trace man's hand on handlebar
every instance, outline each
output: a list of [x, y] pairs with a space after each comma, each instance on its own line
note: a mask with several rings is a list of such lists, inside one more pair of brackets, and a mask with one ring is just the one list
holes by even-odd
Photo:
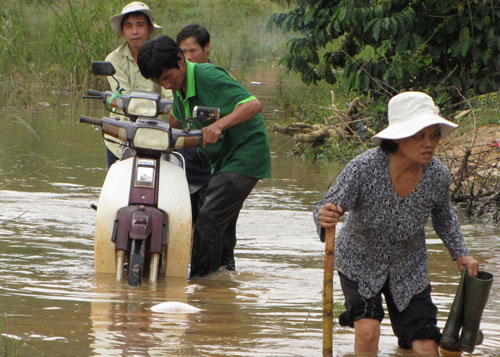
[[220, 122], [216, 122], [208, 126], [202, 128], [203, 134], [202, 147], [205, 148], [207, 144], [212, 144], [217, 143], [222, 133], [222, 131], [218, 123]]

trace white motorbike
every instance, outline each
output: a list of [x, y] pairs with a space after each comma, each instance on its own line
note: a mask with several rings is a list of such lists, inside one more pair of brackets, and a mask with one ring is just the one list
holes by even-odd
[[[109, 168], [101, 192], [97, 207], [94, 250], [95, 254], [95, 273], [116, 273], [116, 279], [121, 281], [126, 273], [129, 285], [140, 285], [143, 276], [149, 276], [149, 281], [153, 283], [161, 276], [187, 277], [191, 255], [192, 228], [189, 190], [184, 169], [184, 158], [174, 150], [189, 147], [196, 147], [201, 142], [202, 130], [178, 129], [171, 128], [167, 122], [155, 118], [159, 115], [168, 111], [172, 101], [163, 99], [156, 93], [137, 91], [123, 96], [118, 89], [116, 92], [102, 92], [89, 89], [87, 98], [101, 99], [109, 110], [127, 116], [130, 121], [112, 117], [94, 118], [86, 116], [80, 116], [80, 122], [100, 126], [103, 133], [118, 139], [125, 148], [123, 157]], [[219, 109], [195, 106], [191, 120], [217, 120], [219, 116]], [[116, 72], [110, 62], [93, 62], [92, 67], [93, 74], [111, 76]]]

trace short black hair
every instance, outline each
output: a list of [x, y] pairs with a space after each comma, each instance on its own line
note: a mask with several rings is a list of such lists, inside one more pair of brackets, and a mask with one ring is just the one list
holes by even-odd
[[199, 45], [203, 48], [210, 42], [210, 34], [206, 29], [199, 25], [194, 23], [184, 27], [177, 35], [177, 46], [188, 37], [194, 37]]
[[144, 78], [151, 79], [159, 78], [165, 69], [175, 68], [179, 68], [178, 62], [179, 60], [179, 56], [182, 52], [173, 39], [167, 36], [161, 36], [146, 42], [139, 50], [137, 62], [141, 73]]
[[383, 151], [387, 153], [393, 153], [397, 151], [398, 147], [398, 143], [395, 142], [395, 141], [388, 139], [382, 139], [380, 146]]

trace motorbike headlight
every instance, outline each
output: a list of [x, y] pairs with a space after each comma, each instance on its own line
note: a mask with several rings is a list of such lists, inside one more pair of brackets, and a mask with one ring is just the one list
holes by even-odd
[[157, 102], [148, 98], [143, 98], [131, 97], [127, 109], [127, 113], [137, 116], [151, 117], [155, 117], [157, 114]]
[[132, 144], [134, 148], [146, 149], [158, 151], [166, 151], [169, 147], [170, 143], [169, 137], [169, 133], [166, 131], [156, 129], [148, 128], [137, 128], [133, 139]]

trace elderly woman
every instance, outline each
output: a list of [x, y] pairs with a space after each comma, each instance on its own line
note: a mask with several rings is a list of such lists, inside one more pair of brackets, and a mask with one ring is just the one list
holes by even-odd
[[430, 285], [427, 272], [427, 254], [424, 227], [430, 216], [435, 230], [449, 251], [452, 259], [457, 261], [459, 271], [466, 268], [472, 276], [477, 276], [478, 262], [470, 256], [462, 235], [459, 223], [449, 197], [450, 175], [448, 169], [432, 156], [440, 139], [450, 134], [458, 126], [441, 117], [431, 97], [424, 93], [416, 92], [404, 92], [393, 97], [388, 104], [389, 126], [371, 139], [378, 147], [365, 152], [352, 160], [340, 174], [323, 199], [314, 205], [314, 218], [321, 237], [325, 229], [334, 227], [344, 212], [350, 212], [335, 242], [335, 261], [344, 295], [346, 311], [339, 318], [341, 325], [355, 327], [354, 352], [377, 352], [380, 334], [380, 324], [384, 316], [381, 294], [384, 295], [393, 330], [398, 339], [399, 346], [417, 353], [438, 356], [438, 347], [440, 332], [437, 326], [437, 307], [432, 303]]

